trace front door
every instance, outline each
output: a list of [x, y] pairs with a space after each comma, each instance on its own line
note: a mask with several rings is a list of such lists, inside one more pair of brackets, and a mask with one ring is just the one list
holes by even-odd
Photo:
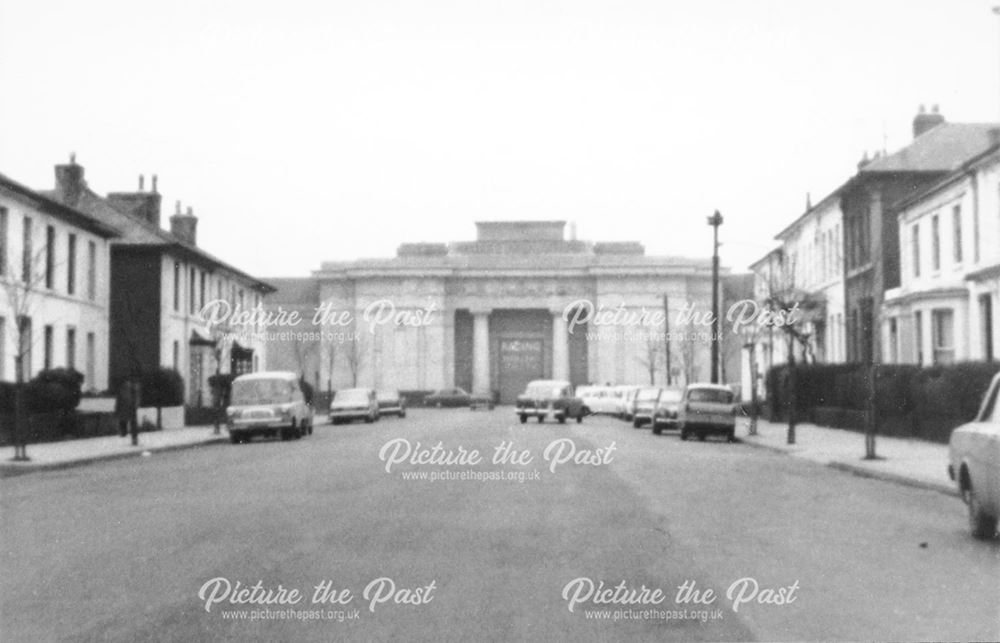
[[501, 404], [512, 404], [516, 401], [516, 397], [523, 392], [530, 381], [544, 378], [544, 364], [543, 343], [542, 339], [501, 339], [499, 345], [499, 359], [498, 380]]

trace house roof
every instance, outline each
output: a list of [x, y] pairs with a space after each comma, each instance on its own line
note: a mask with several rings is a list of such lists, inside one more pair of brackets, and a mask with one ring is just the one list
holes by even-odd
[[997, 143], [995, 131], [999, 126], [995, 123], [942, 123], [914, 139], [911, 143], [893, 154], [876, 159], [859, 169], [859, 175], [899, 172], [932, 172], [951, 171], [957, 169], [960, 165]]
[[33, 207], [79, 228], [95, 234], [103, 238], [109, 238], [118, 237], [122, 231], [116, 226], [77, 208], [70, 207], [53, 198], [46, 193], [33, 190], [0, 173], [0, 187], [19, 200], [28, 202]]
[[989, 147], [981, 153], [969, 159], [953, 171], [923, 190], [912, 196], [891, 204], [891, 210], [899, 212], [925, 199], [934, 195], [963, 177], [975, 166], [1000, 150], [1000, 142]]
[[274, 287], [275, 291], [269, 296], [267, 301], [268, 305], [275, 304], [300, 304], [304, 302], [319, 302], [319, 281], [312, 277], [296, 277], [294, 278], [265, 278], [265, 281]]
[[[159, 248], [172, 250], [188, 258], [237, 275], [250, 282], [252, 288], [265, 292], [274, 292], [274, 287], [225, 262], [196, 246], [186, 243], [171, 233], [145, 220], [121, 211], [112, 206], [102, 197], [85, 186], [81, 191], [75, 207], [105, 225], [117, 229], [121, 236], [115, 240], [115, 246]], [[57, 200], [61, 197], [59, 190], [48, 190], [40, 192], [50, 199]]]

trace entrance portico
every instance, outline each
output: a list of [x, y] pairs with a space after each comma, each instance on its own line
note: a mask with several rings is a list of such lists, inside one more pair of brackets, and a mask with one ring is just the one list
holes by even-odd
[[[576, 385], [591, 382], [637, 383], [666, 381], [663, 353], [663, 326], [619, 328], [582, 323], [572, 315], [575, 309], [625, 308], [630, 311], [661, 311], [664, 294], [678, 307], [687, 304], [710, 310], [711, 266], [708, 260], [646, 256], [641, 244], [629, 242], [593, 243], [566, 238], [564, 221], [480, 222], [478, 239], [470, 242], [402, 244], [395, 258], [325, 263], [315, 275], [319, 282], [319, 303], [333, 310], [349, 311], [355, 319], [359, 338], [350, 346], [322, 346], [321, 380], [331, 376], [333, 387], [353, 385], [419, 390], [455, 387], [495, 396], [503, 403], [510, 403], [532, 378], [566, 379]], [[368, 329], [364, 316], [367, 308], [386, 300], [396, 312], [432, 311], [420, 327], [388, 324]], [[708, 345], [686, 348], [694, 372], [707, 371]]]

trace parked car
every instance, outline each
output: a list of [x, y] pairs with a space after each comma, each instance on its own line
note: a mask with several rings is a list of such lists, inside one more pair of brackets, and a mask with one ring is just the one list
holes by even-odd
[[461, 388], [452, 388], [437, 390], [424, 398], [424, 402], [426, 406], [439, 408], [448, 407], [459, 407], [468, 406], [473, 410], [478, 407], [485, 407], [491, 410], [494, 408], [494, 402], [492, 397], [488, 395], [473, 395]]
[[632, 415], [634, 428], [640, 428], [647, 424], [652, 424], [653, 416], [663, 389], [659, 387], [643, 387], [638, 390], [634, 399], [634, 409]]
[[616, 396], [616, 410], [614, 414], [618, 417], [629, 421], [632, 419], [630, 411], [632, 406], [632, 402], [635, 394], [640, 387], [632, 385], [620, 385], [613, 388]]
[[618, 412], [618, 398], [612, 388], [605, 386], [589, 385], [578, 387], [576, 391], [577, 396], [581, 398], [585, 408], [585, 412], [589, 414], [606, 414], [613, 415]]
[[369, 388], [353, 388], [338, 390], [330, 404], [329, 413], [330, 422], [335, 425], [355, 420], [362, 419], [368, 424], [377, 421], [380, 416], [379, 407], [375, 391]]
[[735, 412], [736, 408], [734, 392], [727, 386], [703, 383], [687, 385], [681, 400], [679, 414], [680, 436], [683, 441], [693, 434], [703, 441], [707, 435], [722, 434], [730, 441], [735, 441]]
[[949, 460], [948, 471], [950, 478], [956, 482], [963, 499], [967, 504], [970, 529], [973, 536], [980, 539], [988, 539], [995, 536], [1000, 515], [1000, 374], [996, 374], [984, 397], [979, 411], [974, 421], [960, 426], [952, 432], [949, 443]]
[[397, 390], [383, 390], [376, 393], [377, 402], [380, 415], [395, 415], [401, 418], [406, 417], [406, 409], [405, 400]]
[[304, 389], [297, 373], [273, 371], [248, 374], [237, 377], [232, 384], [230, 405], [226, 408], [227, 428], [232, 443], [246, 442], [256, 436], [279, 437], [284, 440], [301, 437], [312, 433], [313, 413], [311, 406], [307, 403]]
[[679, 427], [679, 405], [683, 395], [683, 391], [679, 389], [668, 388], [663, 390], [660, 396], [654, 413], [652, 430], [654, 434], [660, 435], [664, 429], [675, 429]]
[[518, 396], [516, 402], [516, 411], [521, 423], [527, 422], [528, 417], [536, 417], [540, 424], [548, 417], [555, 419], [562, 424], [569, 418], [575, 418], [579, 424], [585, 414], [584, 405], [581, 399], [574, 394], [572, 385], [568, 381], [556, 380], [535, 380], [528, 384], [524, 393]]

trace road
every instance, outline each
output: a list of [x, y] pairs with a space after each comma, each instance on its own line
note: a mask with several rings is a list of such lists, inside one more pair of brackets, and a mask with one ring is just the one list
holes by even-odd
[[[412, 409], [406, 419], [384, 418], [376, 424], [324, 425], [301, 441], [214, 446], [0, 480], [1, 626], [4, 641], [73, 640], [859, 640], [1000, 640], [1000, 544], [973, 541], [967, 534], [962, 503], [941, 494], [858, 477], [741, 444], [682, 442], [609, 418], [587, 418], [583, 424], [518, 424], [508, 408], [491, 411]], [[450, 465], [391, 463], [395, 446], [415, 448], [440, 445], [458, 459], [478, 450], [483, 462]], [[225, 585], [258, 583], [286, 604], [232, 604], [224, 596]], [[496, 448], [505, 442], [529, 462], [491, 463]], [[411, 479], [440, 473], [513, 476], [509, 479]], [[573, 447], [580, 458], [552, 466], [554, 449]], [[313, 604], [316, 585], [332, 589], [323, 604]], [[298, 603], [289, 604], [289, 589], [301, 591]], [[678, 603], [678, 586], [694, 590]]]

